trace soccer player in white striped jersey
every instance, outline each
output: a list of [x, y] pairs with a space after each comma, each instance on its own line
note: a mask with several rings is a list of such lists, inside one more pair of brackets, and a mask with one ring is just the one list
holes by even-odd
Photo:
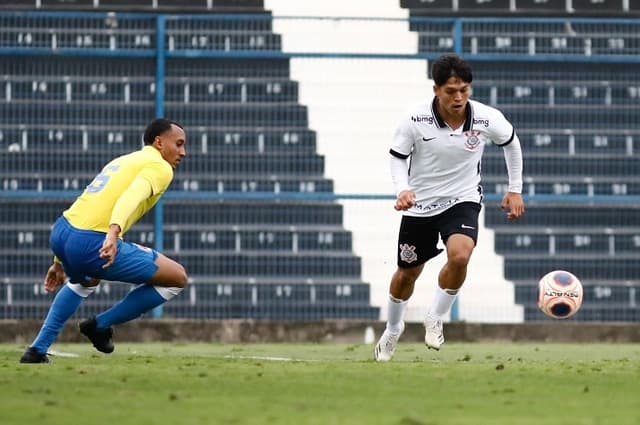
[[409, 108], [396, 130], [391, 147], [391, 173], [397, 196], [394, 208], [403, 212], [399, 233], [397, 251], [397, 269], [391, 279], [386, 328], [374, 350], [374, 358], [378, 361], [388, 361], [392, 359], [400, 336], [404, 330], [404, 315], [407, 303], [413, 292], [415, 282], [428, 260], [438, 255], [442, 250], [437, 248], [438, 238], [442, 239], [446, 249], [447, 261], [439, 273], [437, 291], [425, 319], [425, 343], [428, 348], [439, 350], [444, 341], [442, 321], [454, 302], [467, 274], [467, 266], [477, 240], [479, 215], [483, 193], [480, 185], [481, 159], [485, 145], [491, 143], [503, 148], [508, 174], [508, 191], [500, 202], [509, 220], [518, 219], [525, 211], [522, 195], [522, 154], [519, 140], [512, 125], [497, 109], [471, 99], [472, 69], [468, 62], [455, 54], [446, 54], [434, 61], [431, 69], [434, 82], [434, 98]]

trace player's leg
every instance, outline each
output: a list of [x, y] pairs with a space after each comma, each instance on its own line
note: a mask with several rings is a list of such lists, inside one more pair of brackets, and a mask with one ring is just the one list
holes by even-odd
[[478, 231], [478, 216], [480, 209], [479, 203], [461, 203], [444, 212], [439, 221], [442, 236], [446, 247], [447, 261], [439, 273], [438, 284], [434, 298], [425, 318], [425, 343], [427, 347], [438, 350], [444, 342], [443, 323], [444, 316], [449, 312], [466, 277], [468, 264], [476, 243]]
[[[100, 280], [86, 278], [82, 270], [72, 266], [78, 258], [86, 258], [90, 255], [81, 248], [92, 244], [72, 228], [65, 219], [61, 217], [54, 224], [50, 238], [50, 247], [63, 264], [63, 268], [69, 280], [56, 294], [38, 334], [30, 346], [19, 360], [24, 363], [34, 363], [47, 362], [46, 353], [64, 327], [65, 323], [75, 312], [82, 302], [92, 293]], [[96, 244], [101, 243], [102, 239], [97, 237]]]
[[187, 274], [182, 265], [158, 252], [154, 262], [157, 269], [153, 275], [146, 279], [146, 283], [139, 285], [133, 289], [118, 303], [106, 311], [96, 316], [97, 328], [107, 328], [113, 325], [120, 324], [134, 319], [171, 299], [179, 294], [187, 284]]
[[85, 299], [94, 291], [95, 287], [87, 287], [80, 284], [67, 282], [56, 294], [45, 319], [38, 334], [30, 346], [21, 358], [21, 363], [33, 363], [46, 362], [46, 354], [49, 348], [53, 343], [63, 328], [67, 320], [73, 315], [84, 299]]
[[163, 304], [180, 293], [187, 284], [187, 275], [184, 266], [156, 251], [133, 244], [120, 242], [115, 262], [105, 273], [104, 278], [137, 284], [124, 298], [107, 310], [80, 323], [81, 332], [87, 336], [99, 351], [109, 353], [113, 351], [112, 326], [130, 321]]
[[404, 330], [404, 316], [409, 298], [413, 293], [415, 282], [423, 270], [425, 262], [440, 252], [437, 248], [438, 234], [432, 227], [430, 219], [404, 216], [401, 222], [398, 240], [397, 263], [398, 267], [391, 278], [389, 298], [387, 307], [387, 321], [385, 329], [374, 350], [374, 358], [378, 361], [388, 361], [392, 359], [399, 339]]
[[424, 263], [415, 267], [407, 268], [398, 267], [391, 279], [387, 313], [387, 320], [385, 329], [374, 349], [374, 359], [377, 361], [389, 361], [392, 359], [400, 337], [404, 331], [405, 326], [403, 318], [409, 299], [413, 292], [415, 281], [423, 269]]

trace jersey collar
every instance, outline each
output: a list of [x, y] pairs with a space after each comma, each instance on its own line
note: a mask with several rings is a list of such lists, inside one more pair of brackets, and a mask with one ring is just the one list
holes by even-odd
[[147, 152], [152, 153], [157, 156], [161, 158], [162, 158], [162, 155], [160, 151], [152, 145], [144, 145], [142, 149], [143, 151]]
[[[470, 102], [468, 100], [465, 110], [465, 120], [462, 131], [465, 132], [471, 130], [472, 125], [473, 121], [473, 109]], [[439, 128], [443, 128], [447, 127], [447, 125], [442, 118], [439, 113], [437, 108], [438, 102], [438, 97], [436, 96], [433, 100], [431, 106], [433, 115]]]

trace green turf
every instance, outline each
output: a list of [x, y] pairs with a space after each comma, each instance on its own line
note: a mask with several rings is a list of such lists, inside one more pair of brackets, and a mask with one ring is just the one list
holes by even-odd
[[71, 425], [244, 424], [324, 424], [474, 425], [491, 424], [640, 425], [640, 344], [575, 344], [447, 343], [440, 352], [429, 351], [419, 344], [401, 344], [392, 363], [378, 364], [371, 360], [372, 346], [335, 344], [269, 344], [235, 345], [203, 344], [120, 344], [113, 355], [98, 354], [89, 345], [59, 344], [52, 348], [62, 352], [78, 354], [78, 358], [54, 357], [50, 365], [24, 365], [17, 363], [23, 347], [0, 343], [0, 425], [57, 424]]

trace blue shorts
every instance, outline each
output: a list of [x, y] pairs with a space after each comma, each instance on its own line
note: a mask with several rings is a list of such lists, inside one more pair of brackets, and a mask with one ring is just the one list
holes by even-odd
[[106, 261], [98, 256], [105, 238], [105, 233], [74, 228], [62, 215], [54, 224], [50, 237], [50, 247], [56, 256], [62, 263], [65, 272], [72, 283], [84, 283], [93, 278], [137, 284], [147, 283], [159, 268], [155, 263], [158, 254], [155, 250], [132, 243], [118, 240], [117, 245], [117, 252], [114, 263], [108, 268], [102, 268]]

